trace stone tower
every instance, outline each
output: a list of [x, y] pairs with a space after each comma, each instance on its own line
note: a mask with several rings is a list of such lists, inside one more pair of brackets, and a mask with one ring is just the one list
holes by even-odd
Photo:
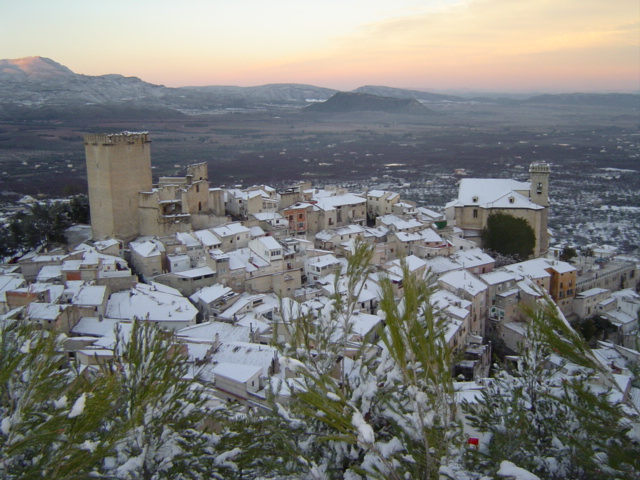
[[543, 255], [548, 251], [549, 245], [548, 223], [549, 207], [549, 185], [550, 169], [549, 164], [542, 162], [536, 162], [531, 164], [529, 169], [530, 177], [530, 190], [529, 194], [531, 201], [546, 208], [541, 213], [540, 219], [538, 239], [540, 244], [535, 247], [539, 255]]
[[549, 207], [549, 199], [548, 194], [550, 171], [549, 164], [542, 162], [531, 163], [529, 170], [530, 176], [530, 198], [532, 202], [545, 207]]
[[84, 136], [92, 231], [94, 240], [111, 237], [127, 241], [139, 236], [138, 203], [138, 192], [152, 190], [151, 160], [150, 155], [150, 141], [147, 133], [134, 133], [125, 132], [118, 134], [88, 134]]

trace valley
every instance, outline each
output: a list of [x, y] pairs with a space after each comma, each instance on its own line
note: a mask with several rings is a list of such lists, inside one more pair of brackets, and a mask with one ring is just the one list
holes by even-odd
[[0, 190], [4, 201], [13, 201], [23, 194], [53, 196], [87, 191], [82, 134], [127, 131], [147, 131], [151, 133], [154, 176], [183, 174], [187, 164], [207, 161], [213, 186], [268, 184], [279, 188], [304, 179], [320, 186], [340, 184], [356, 191], [376, 186], [400, 192], [403, 197], [440, 211], [455, 195], [457, 181], [464, 176], [526, 178], [529, 163], [540, 159], [552, 163], [551, 193], [553, 200], [550, 223], [559, 241], [569, 239], [613, 243], [629, 253], [640, 246], [640, 236], [635, 225], [640, 209], [640, 120], [637, 109], [581, 105], [555, 105], [438, 101], [425, 104], [434, 114], [412, 115], [380, 112], [314, 113], [298, 108], [267, 111], [231, 111], [215, 115], [170, 115], [168, 119], [150, 113], [134, 120], [117, 116], [93, 121], [65, 119], [5, 121], [0, 124]]

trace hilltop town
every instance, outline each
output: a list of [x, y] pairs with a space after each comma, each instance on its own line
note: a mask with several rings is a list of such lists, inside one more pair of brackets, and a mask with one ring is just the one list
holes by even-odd
[[[309, 182], [278, 189], [265, 185], [221, 189], [211, 181], [206, 162], [189, 165], [184, 176], [161, 177], [152, 182], [151, 135], [145, 132], [125, 132], [117, 134], [88, 134], [84, 136], [91, 221], [90, 234], [82, 241], [54, 251], [33, 251], [0, 268], [0, 310], [2, 322], [27, 321], [65, 335], [64, 348], [69, 358], [85, 369], [97, 369], [114, 358], [118, 331], [140, 321], [174, 333], [173, 340], [217, 402], [243, 408], [268, 408], [271, 401], [287, 403], [301, 375], [281, 346], [295, 343], [295, 325], [302, 322], [321, 322], [337, 299], [348, 306], [336, 327], [345, 346], [335, 376], [346, 375], [361, 356], [380, 356], [380, 335], [387, 322], [381, 308], [386, 284], [391, 287], [397, 304], [402, 304], [408, 275], [430, 287], [429, 306], [445, 327], [444, 338], [455, 360], [450, 368], [461, 392], [481, 392], [491, 374], [495, 358], [508, 359], [527, 351], [529, 312], [550, 301], [561, 320], [577, 329], [597, 328], [589, 337], [594, 358], [616, 378], [620, 403], [640, 404], [640, 389], [632, 370], [640, 364], [638, 324], [640, 306], [638, 262], [604, 246], [568, 255], [564, 245], [554, 245], [548, 226], [553, 170], [543, 161], [529, 166], [529, 181], [464, 177], [456, 195], [438, 212], [401, 197], [398, 192], [380, 189], [349, 191], [344, 188], [317, 188]], [[482, 234], [491, 215], [501, 213], [526, 221], [535, 235], [535, 245], [529, 258], [509, 263], [482, 248]], [[349, 276], [351, 261], [364, 250], [368, 253], [366, 274], [354, 279]], [[481, 435], [465, 422], [465, 435], [471, 439]], [[288, 388], [274, 389], [274, 379], [282, 380]]]

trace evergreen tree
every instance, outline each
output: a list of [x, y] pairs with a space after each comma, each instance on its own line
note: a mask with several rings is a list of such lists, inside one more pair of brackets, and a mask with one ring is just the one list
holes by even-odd
[[220, 472], [228, 468], [229, 453], [218, 450], [218, 436], [207, 431], [205, 421], [215, 422], [217, 415], [206, 408], [206, 399], [200, 386], [187, 378], [188, 365], [184, 355], [171, 336], [154, 326], [133, 322], [130, 337], [119, 334], [115, 360], [92, 373], [87, 370], [81, 376], [69, 363], [62, 346], [62, 336], [40, 329], [36, 325], [19, 323], [2, 325], [0, 350], [0, 478], [9, 479], [47, 478], [56, 480], [61, 479], [115, 478], [124, 479], [198, 479], [225, 478]]
[[505, 213], [498, 212], [491, 213], [487, 219], [487, 225], [482, 232], [482, 239], [484, 248], [508, 256], [517, 256], [519, 261], [527, 259], [533, 254], [536, 243], [534, 230], [525, 219], [515, 217]]
[[169, 332], [164, 332], [153, 325], [133, 321], [130, 335], [123, 335], [121, 329], [117, 333], [116, 353], [114, 361], [108, 364], [106, 375], [118, 379], [119, 394], [114, 404], [110, 428], [119, 434], [114, 444], [113, 456], [104, 459], [105, 473], [124, 479], [191, 479], [208, 478], [215, 471], [214, 466], [216, 437], [204, 431], [204, 421], [207, 414], [206, 399], [199, 384], [189, 380], [189, 366], [186, 355]]
[[118, 391], [111, 378], [103, 378], [88, 385], [68, 367], [59, 336], [24, 324], [2, 324], [0, 332], [0, 478], [9, 479], [47, 478], [54, 479], [90, 478], [95, 474], [110, 445], [102, 440], [103, 422], [111, 413], [111, 395]]
[[487, 385], [478, 404], [466, 404], [464, 408], [473, 426], [488, 437], [488, 442], [478, 453], [469, 450], [468, 457], [474, 468], [487, 474], [495, 473], [502, 461], [507, 460], [527, 469], [544, 479], [585, 478], [636, 478], [640, 468], [640, 446], [628, 436], [632, 419], [628, 407], [612, 401], [617, 384], [595, 359], [587, 346], [558, 313], [556, 306], [549, 301], [543, 307], [529, 314], [530, 320], [527, 341], [515, 371], [500, 370]]
[[[440, 469], [449, 463], [457, 446], [459, 428], [455, 421], [452, 378], [450, 373], [451, 355], [444, 339], [445, 324], [434, 313], [429, 302], [430, 291], [424, 282], [416, 278], [405, 268], [403, 301], [397, 302], [390, 280], [382, 280], [383, 299], [380, 306], [386, 325], [379, 333], [382, 343], [375, 348], [364, 344], [349, 368], [345, 368], [346, 337], [349, 333], [358, 292], [370, 269], [371, 248], [360, 244], [347, 267], [347, 290], [341, 299], [334, 297], [316, 320], [306, 317], [297, 328], [304, 331], [303, 335], [292, 338], [301, 340], [287, 350], [302, 373], [301, 384], [290, 406], [276, 405], [273, 411], [296, 432], [283, 445], [280, 451], [290, 453], [290, 464], [295, 463], [312, 478], [342, 479], [371, 478], [388, 479], [399, 478], [438, 478]], [[319, 343], [327, 346], [327, 350], [315, 349]], [[304, 343], [313, 338], [313, 345]], [[322, 362], [315, 357], [324, 355]]]

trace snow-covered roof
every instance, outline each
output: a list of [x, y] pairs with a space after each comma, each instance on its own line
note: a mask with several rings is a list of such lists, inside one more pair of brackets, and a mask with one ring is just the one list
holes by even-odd
[[549, 266], [547, 262], [543, 259], [536, 259], [509, 265], [507, 265], [502, 268], [521, 276], [538, 279], [547, 278], [551, 277], [551, 274], [546, 270]]
[[264, 322], [264, 317], [255, 312], [249, 312], [240, 316], [235, 323], [239, 326], [245, 327], [257, 334], [262, 334], [271, 331], [271, 325], [265, 321]]
[[567, 273], [577, 271], [577, 270], [574, 266], [567, 262], [557, 261], [552, 261], [548, 268], [550, 268], [561, 274], [563, 273]]
[[195, 321], [197, 310], [189, 300], [181, 295], [174, 289], [155, 283], [148, 285], [139, 283], [129, 290], [113, 293], [109, 299], [105, 313], [107, 317], [118, 319], [126, 319], [131, 320], [135, 317], [141, 320], [179, 322], [188, 322]]
[[107, 287], [100, 285], [83, 285], [77, 290], [73, 296], [72, 301], [73, 304], [81, 306], [98, 306], [103, 304], [108, 294]]
[[518, 288], [512, 288], [508, 290], [506, 290], [503, 292], [498, 293], [497, 297], [501, 297], [505, 298], [510, 297], [514, 295], [518, 295], [519, 292], [520, 294], [520, 289]]
[[334, 237], [338, 236], [353, 235], [364, 234], [367, 229], [360, 225], [350, 224], [337, 228], [324, 230], [316, 234], [316, 239], [327, 241], [331, 241]]
[[251, 331], [248, 327], [236, 325], [224, 322], [213, 321], [187, 327], [179, 330], [176, 333], [178, 337], [213, 343], [217, 337], [220, 342], [251, 342]]
[[426, 260], [426, 265], [428, 270], [435, 274], [438, 274], [451, 271], [458, 270], [462, 268], [459, 264], [453, 261], [447, 257], [442, 257], [438, 256]]
[[0, 275], [0, 292], [4, 292], [12, 290], [23, 287], [26, 283], [24, 277], [20, 274], [6, 274], [4, 275]]
[[406, 220], [396, 215], [392, 214], [388, 214], [383, 216], [377, 217], [379, 222], [386, 226], [394, 226], [397, 230], [401, 231], [420, 228], [424, 227], [426, 225], [424, 223], [418, 220], [414, 219], [410, 219]]
[[507, 322], [503, 323], [502, 328], [505, 328], [510, 330], [524, 337], [526, 337], [527, 329], [527, 325], [526, 323], [518, 322]]
[[378, 198], [383, 197], [386, 192], [382, 190], [371, 190], [367, 192], [367, 196], [369, 197]]
[[419, 233], [424, 241], [429, 243], [438, 242], [443, 242], [443, 241], [442, 237], [438, 234], [431, 228], [422, 229]]
[[161, 256], [161, 251], [157, 244], [151, 241], [147, 241], [139, 242], [133, 241], [135, 242], [130, 242], [129, 246], [134, 252], [142, 257]]
[[120, 324], [120, 320], [107, 318], [101, 319], [97, 317], [82, 317], [78, 322], [71, 330], [74, 335], [99, 337], [108, 336], [115, 336], [115, 332], [116, 326]]
[[213, 276], [216, 272], [207, 266], [203, 267], [194, 268], [185, 270], [179, 272], [175, 272], [174, 275], [183, 277], [188, 278], [199, 278], [207, 276]]
[[26, 306], [26, 317], [31, 319], [55, 321], [66, 309], [70, 307], [69, 305], [63, 305], [47, 303], [41, 303], [33, 302]]
[[214, 363], [234, 363], [257, 366], [263, 368], [263, 374], [268, 374], [273, 362], [278, 356], [278, 352], [276, 348], [270, 346], [252, 343], [240, 342], [223, 342], [212, 355], [211, 360]]
[[115, 239], [111, 238], [108, 239], [96, 241], [94, 243], [95, 248], [99, 251], [101, 251], [113, 246], [119, 245], [119, 241]]
[[314, 205], [319, 208], [326, 211], [333, 210], [340, 206], [356, 205], [366, 203], [366, 199], [360, 196], [350, 193], [341, 195], [314, 197], [315, 201], [318, 202]]
[[414, 255], [410, 255], [402, 259], [397, 259], [390, 262], [389, 263], [394, 266], [400, 268], [400, 274], [402, 271], [402, 267], [405, 263], [410, 272], [413, 272], [419, 269], [424, 267], [428, 264], [426, 260], [420, 258]]
[[241, 383], [245, 383], [261, 373], [261, 368], [258, 366], [234, 363], [223, 362], [214, 366], [212, 370], [215, 376], [221, 376]]
[[261, 237], [257, 239], [266, 249], [271, 250], [282, 250], [283, 248], [274, 237], [270, 236], [264, 236], [266, 237]]
[[561, 274], [576, 271], [576, 268], [566, 262], [542, 258], [538, 258], [514, 264], [503, 267], [504, 269], [520, 275], [538, 279], [550, 277], [551, 275], [547, 269], [551, 269]]
[[340, 264], [340, 261], [332, 254], [325, 254], [327, 255], [322, 255], [314, 257], [308, 257], [307, 260], [308, 264], [313, 265], [319, 268], [327, 267], [333, 265]]
[[206, 229], [202, 230], [194, 231], [193, 234], [199, 241], [203, 245], [208, 248], [221, 245], [222, 242], [220, 240], [211, 230]]
[[473, 249], [458, 251], [450, 257], [467, 269], [494, 263], [495, 261], [491, 256], [485, 253], [479, 248], [473, 248]]
[[39, 271], [36, 279], [40, 282], [45, 282], [55, 280], [61, 278], [62, 274], [62, 270], [61, 265], [45, 265]]
[[257, 271], [261, 268], [265, 268], [270, 266], [269, 262], [258, 255], [248, 248], [244, 248], [240, 249], [237, 249], [227, 253], [229, 260], [229, 269], [233, 271], [234, 270], [244, 269], [249, 273]]
[[38, 254], [28, 259], [31, 261], [38, 263], [53, 263], [57, 262], [60, 263], [67, 258], [68, 258], [69, 254]]
[[416, 210], [420, 216], [426, 217], [431, 220], [437, 220], [444, 219], [445, 215], [441, 213], [435, 211], [424, 207], [417, 207]]
[[484, 208], [514, 208], [543, 209], [543, 207], [534, 203], [526, 196], [518, 192], [528, 192], [530, 188], [530, 182], [521, 182], [511, 179], [468, 179], [464, 178], [460, 182], [457, 199], [447, 204], [446, 207], [459, 206], [476, 206]]
[[617, 299], [613, 297], [609, 297], [603, 300], [598, 303], [598, 306], [605, 307], [605, 306], [617, 303]]
[[360, 336], [364, 336], [371, 332], [375, 328], [383, 322], [383, 319], [377, 315], [374, 315], [355, 311], [354, 314], [349, 317], [349, 320], [351, 324], [352, 332]]
[[313, 205], [307, 202], [298, 202], [294, 204], [284, 208], [283, 210], [285, 211], [290, 210], [305, 210], [311, 207], [313, 207]]
[[279, 213], [275, 212], [261, 212], [257, 213], [252, 214], [257, 220], [262, 221], [266, 221], [283, 220], [284, 217]]
[[224, 225], [212, 228], [213, 233], [220, 237], [226, 237], [239, 234], [246, 233], [250, 232], [249, 228], [245, 227], [240, 223], [230, 223]]
[[250, 228], [250, 235], [253, 239], [265, 236], [267, 234], [266, 233], [261, 227], [257, 226], [253, 226], [251, 227]]
[[199, 299], [203, 302], [208, 304], [223, 297], [224, 296], [232, 292], [232, 289], [223, 285], [219, 284], [209, 286], [205, 287], [195, 292], [190, 298], [192, 300], [196, 303]]
[[365, 235], [363, 236], [368, 237], [381, 238], [383, 237], [389, 233], [389, 229], [383, 226], [377, 226], [379, 227], [371, 228], [365, 228]]
[[537, 284], [528, 278], [525, 278], [517, 283], [518, 288], [523, 292], [529, 295], [536, 297], [540, 297], [542, 295]]
[[576, 298], [585, 298], [593, 296], [595, 296], [609, 292], [609, 290], [608, 289], [600, 288], [591, 288], [593, 289], [586, 290], [575, 295]]
[[470, 301], [463, 299], [452, 293], [442, 289], [439, 289], [432, 293], [430, 298], [430, 302], [437, 311], [441, 311], [459, 319], [466, 319], [470, 314], [470, 307], [472, 304]]
[[454, 271], [446, 273], [439, 278], [439, 282], [449, 285], [454, 288], [462, 290], [474, 296], [485, 291], [488, 287], [473, 275], [465, 270], [461, 271]]
[[[453, 318], [448, 318], [445, 327], [445, 331], [444, 333], [446, 342], [450, 342], [453, 337], [463, 329], [464, 321]], [[448, 312], [451, 307], [447, 309]], [[466, 310], [464, 311], [468, 314]]]
[[178, 232], [175, 234], [177, 240], [184, 245], [188, 247], [201, 247], [201, 244], [197, 238], [193, 235], [187, 232]]
[[487, 273], [479, 275], [479, 278], [489, 285], [496, 285], [507, 282], [511, 281], [515, 281], [517, 279], [516, 275], [512, 272], [507, 271], [503, 270], [494, 270], [494, 271]]
[[394, 232], [395, 235], [399, 242], [410, 242], [419, 241], [423, 240], [423, 239], [422, 235], [418, 232], [409, 233], [400, 231], [398, 232]]
[[606, 315], [613, 324], [620, 325], [625, 325], [637, 322], [637, 319], [638, 318], [621, 311], [613, 310], [605, 313]]

